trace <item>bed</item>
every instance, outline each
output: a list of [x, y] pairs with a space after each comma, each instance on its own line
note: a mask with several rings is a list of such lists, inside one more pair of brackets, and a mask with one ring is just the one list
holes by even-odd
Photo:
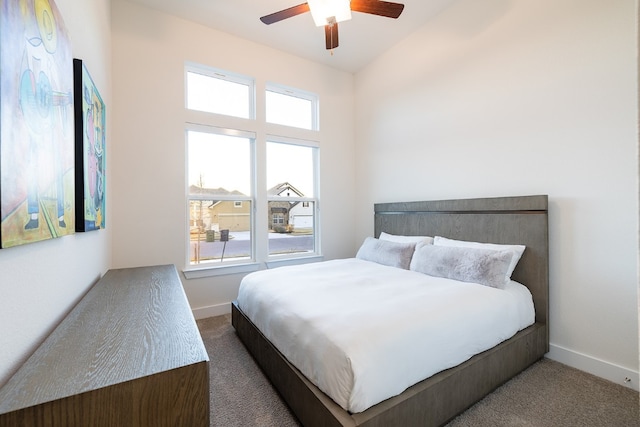
[[548, 224], [547, 216], [548, 198], [544, 196], [533, 196], [375, 204], [374, 209], [374, 236], [379, 237], [383, 232], [394, 235], [442, 236], [452, 239], [500, 244], [524, 245], [526, 249], [513, 272], [512, 279], [527, 286], [534, 304], [534, 323], [524, 328], [508, 339], [474, 356], [458, 365], [432, 375], [409, 387], [403, 392], [359, 412], [345, 410], [310, 381], [284, 357], [240, 308], [236, 300], [232, 305], [232, 323], [242, 341], [304, 426], [379, 426], [442, 425], [542, 357], [548, 350]]

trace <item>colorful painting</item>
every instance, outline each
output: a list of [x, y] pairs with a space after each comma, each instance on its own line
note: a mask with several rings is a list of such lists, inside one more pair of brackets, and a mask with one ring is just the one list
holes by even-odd
[[5, 248], [75, 233], [74, 176], [73, 65], [71, 44], [62, 18], [54, 2], [50, 0], [1, 0], [0, 28], [0, 246]]
[[76, 180], [76, 231], [89, 231], [105, 228], [105, 141], [106, 115], [104, 103], [83, 61], [78, 59], [74, 59], [75, 98], [76, 152], [76, 162], [75, 166]]

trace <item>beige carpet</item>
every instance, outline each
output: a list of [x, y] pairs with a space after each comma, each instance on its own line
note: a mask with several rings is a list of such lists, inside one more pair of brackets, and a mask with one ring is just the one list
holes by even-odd
[[[543, 359], [504, 385], [449, 423], [446, 427], [640, 427], [640, 400], [637, 392], [547, 359]], [[300, 426], [297, 420], [270, 384], [238, 338], [230, 322], [230, 315], [201, 319], [197, 322], [210, 358], [211, 426], [237, 427], [259, 426], [270, 427]]]

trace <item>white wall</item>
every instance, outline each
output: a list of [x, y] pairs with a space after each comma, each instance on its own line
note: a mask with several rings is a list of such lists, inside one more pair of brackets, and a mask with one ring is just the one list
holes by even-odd
[[629, 374], [638, 389], [638, 313], [637, 280], [638, 231], [637, 78], [637, 2], [632, 0], [482, 0], [460, 0], [356, 75], [356, 108], [358, 217], [368, 219], [359, 224], [356, 242], [372, 232], [371, 204], [377, 202], [541, 194], [550, 195], [550, 357], [620, 383]]
[[[77, 234], [43, 242], [34, 243], [18, 247], [0, 250], [0, 387], [58, 323], [84, 293], [107, 270], [110, 262], [111, 219], [109, 193], [107, 189], [107, 207], [106, 230]], [[111, 87], [110, 72], [111, 58], [110, 13], [109, 0], [95, 0], [87, 2], [79, 2], [75, 0], [56, 0], [71, 39], [74, 57], [83, 59], [107, 106], [107, 168], [109, 164], [111, 109]], [[113, 173], [108, 168], [107, 175]]]
[[[119, 168], [112, 187], [114, 206], [114, 267], [122, 267], [174, 263], [180, 271], [185, 265], [186, 213], [185, 203], [184, 66], [186, 60], [250, 76], [256, 77], [258, 108], [262, 105], [264, 86], [267, 81], [278, 83], [317, 93], [320, 98], [320, 134], [322, 247], [326, 258], [353, 256], [355, 179], [354, 164], [353, 75], [316, 64], [282, 52], [121, 0], [114, 0], [112, 4], [114, 109], [116, 147], [112, 151], [112, 162]], [[211, 315], [230, 311], [229, 302], [236, 298], [241, 274], [201, 279], [182, 279], [188, 299], [197, 316]], [[265, 128], [259, 126], [250, 130], [264, 136]], [[264, 111], [258, 109], [258, 115], [264, 117]], [[255, 126], [242, 121], [241, 126]]]

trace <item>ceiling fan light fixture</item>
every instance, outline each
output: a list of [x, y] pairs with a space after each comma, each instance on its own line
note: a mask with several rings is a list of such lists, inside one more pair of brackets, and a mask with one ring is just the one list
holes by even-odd
[[[351, 19], [351, 15], [350, 0], [308, 0], [309, 7], [316, 26], [324, 26], [330, 23], [340, 22]], [[335, 21], [331, 19], [335, 17]]]

